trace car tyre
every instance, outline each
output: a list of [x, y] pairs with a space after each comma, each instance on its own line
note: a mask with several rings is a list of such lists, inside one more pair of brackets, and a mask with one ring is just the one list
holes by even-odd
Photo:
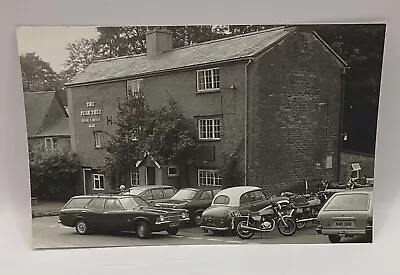
[[328, 235], [328, 238], [331, 243], [339, 243], [341, 240], [341, 236], [337, 235]]
[[177, 235], [177, 234], [179, 231], [179, 227], [171, 227], [167, 229], [167, 233], [170, 235]]
[[151, 230], [149, 224], [147, 222], [141, 221], [140, 221], [137, 226], [136, 228], [136, 232], [139, 238], [142, 239], [146, 239], [150, 238], [151, 234]]
[[88, 224], [85, 220], [81, 219], [80, 219], [76, 221], [75, 226], [76, 232], [81, 235], [87, 235], [90, 231], [89, 225]]

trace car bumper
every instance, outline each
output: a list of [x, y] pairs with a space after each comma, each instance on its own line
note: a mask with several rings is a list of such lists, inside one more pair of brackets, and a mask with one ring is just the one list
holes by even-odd
[[207, 226], [200, 226], [200, 228], [204, 230], [217, 231], [226, 231], [232, 229], [229, 227], [223, 227]]
[[348, 236], [365, 235], [372, 235], [372, 227], [369, 226], [365, 229], [345, 229], [347, 230], [339, 229], [324, 229], [320, 227], [317, 227], [317, 232], [318, 234], [327, 235], [339, 235], [344, 237]]

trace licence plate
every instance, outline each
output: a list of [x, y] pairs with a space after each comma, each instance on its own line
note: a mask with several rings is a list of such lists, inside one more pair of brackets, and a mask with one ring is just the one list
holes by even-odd
[[334, 226], [338, 228], [350, 228], [354, 227], [354, 222], [352, 221], [336, 221], [335, 223], [334, 221]]

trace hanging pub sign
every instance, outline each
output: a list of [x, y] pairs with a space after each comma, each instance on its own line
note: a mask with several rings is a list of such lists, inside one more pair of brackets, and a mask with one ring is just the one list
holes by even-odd
[[82, 109], [80, 113], [82, 118], [81, 117], [81, 122], [84, 123], [88, 123], [89, 127], [90, 128], [94, 128], [96, 125], [96, 123], [101, 121], [101, 117], [98, 117], [102, 115], [102, 110], [100, 109], [95, 109], [95, 103], [96, 102], [92, 101], [86, 103], [86, 107], [88, 108], [92, 108], [94, 109], [83, 110]]

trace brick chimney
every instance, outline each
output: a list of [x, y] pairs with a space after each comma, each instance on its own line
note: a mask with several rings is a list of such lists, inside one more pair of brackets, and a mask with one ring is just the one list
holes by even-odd
[[170, 31], [165, 29], [153, 29], [155, 30], [148, 31], [146, 34], [146, 40], [147, 56], [150, 58], [157, 56], [157, 55], [166, 51], [172, 50], [173, 36], [173, 32]]

